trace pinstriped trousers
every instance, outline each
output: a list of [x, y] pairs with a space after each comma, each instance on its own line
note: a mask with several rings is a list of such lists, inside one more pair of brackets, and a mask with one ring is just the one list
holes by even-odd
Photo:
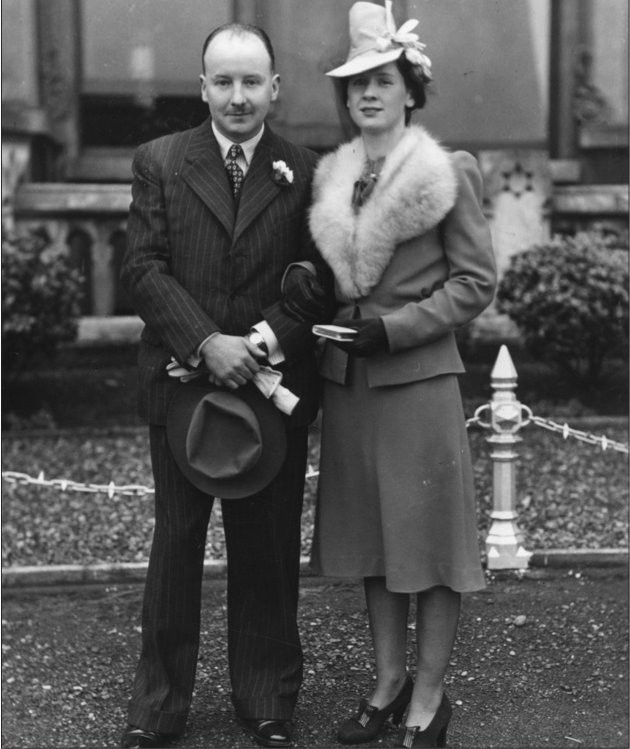
[[[301, 518], [307, 446], [307, 427], [289, 430], [286, 460], [274, 481], [260, 493], [249, 498], [221, 501], [227, 552], [228, 656], [234, 708], [241, 717], [287, 719], [292, 716], [302, 679], [302, 653], [297, 624]], [[155, 482], [155, 527], [147, 575], [142, 612], [142, 646], [128, 711], [129, 724], [164, 733], [183, 733], [193, 692], [199, 643], [202, 578], [206, 536], [213, 498], [195, 489], [180, 472], [169, 450], [164, 426], [150, 426], [151, 457]]]

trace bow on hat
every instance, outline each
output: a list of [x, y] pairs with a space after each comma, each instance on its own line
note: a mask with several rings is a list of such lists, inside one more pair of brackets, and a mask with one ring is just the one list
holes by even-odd
[[374, 37], [376, 42], [376, 48], [383, 53], [398, 44], [403, 47], [404, 55], [412, 65], [417, 65], [421, 67], [426, 78], [431, 79], [431, 59], [422, 52], [427, 46], [420, 42], [418, 34], [410, 32], [419, 24], [418, 19], [410, 19], [403, 23], [397, 31], [392, 10], [392, 0], [385, 0], [385, 13], [386, 31], [379, 35], [367, 30], [366, 34]]

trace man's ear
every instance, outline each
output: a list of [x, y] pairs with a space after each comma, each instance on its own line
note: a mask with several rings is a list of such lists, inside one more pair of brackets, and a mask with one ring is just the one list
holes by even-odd
[[201, 100], [207, 103], [208, 102], [207, 95], [206, 91], [205, 78], [204, 74], [200, 74], [201, 94]]
[[274, 74], [272, 78], [271, 85], [272, 89], [271, 96], [271, 101], [276, 101], [279, 95], [280, 83], [281, 79], [279, 74]]

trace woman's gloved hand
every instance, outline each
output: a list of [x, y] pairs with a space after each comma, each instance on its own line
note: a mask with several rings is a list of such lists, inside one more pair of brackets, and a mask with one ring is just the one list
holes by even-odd
[[289, 270], [284, 282], [284, 293], [281, 303], [281, 308], [287, 315], [300, 322], [307, 322], [311, 323], [320, 322], [325, 318], [327, 313], [326, 294], [317, 277], [307, 269], [301, 266], [295, 266]]
[[388, 341], [385, 327], [381, 318], [365, 318], [367, 319], [338, 320], [334, 320], [334, 324], [345, 327], [354, 329], [358, 331], [357, 336], [351, 341], [346, 341], [342, 342], [334, 341], [334, 344], [341, 348], [349, 354], [358, 357], [368, 357], [388, 350]]

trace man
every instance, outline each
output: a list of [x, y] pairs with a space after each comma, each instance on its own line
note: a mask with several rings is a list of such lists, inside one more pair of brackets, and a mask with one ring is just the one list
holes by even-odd
[[[262, 29], [232, 23], [214, 31], [203, 44], [201, 92], [211, 117], [199, 127], [145, 144], [136, 151], [126, 254], [121, 277], [145, 323], [139, 351], [140, 414], [149, 421], [152, 464], [155, 481], [156, 520], [143, 606], [142, 649], [131, 698], [122, 747], [160, 747], [183, 733], [190, 705], [198, 652], [201, 585], [206, 531], [214, 497], [198, 490], [181, 474], [168, 444], [165, 423], [174, 391], [186, 387], [168, 376], [166, 369], [172, 357], [179, 363], [206, 368], [211, 384], [236, 392], [252, 380], [265, 360], [283, 372], [283, 384], [301, 399], [284, 426], [287, 432], [286, 456], [278, 475], [256, 495], [222, 502], [228, 561], [228, 657], [236, 717], [253, 739], [263, 746], [291, 746], [291, 719], [302, 677], [302, 656], [296, 622], [300, 547], [300, 520], [306, 460], [307, 426], [316, 413], [318, 389], [310, 323], [323, 314], [322, 289], [314, 272], [326, 283], [325, 271], [308, 235], [306, 216], [316, 155], [273, 134], [264, 120], [279, 91], [272, 46]], [[292, 263], [283, 299], [280, 292], [283, 273]]]

